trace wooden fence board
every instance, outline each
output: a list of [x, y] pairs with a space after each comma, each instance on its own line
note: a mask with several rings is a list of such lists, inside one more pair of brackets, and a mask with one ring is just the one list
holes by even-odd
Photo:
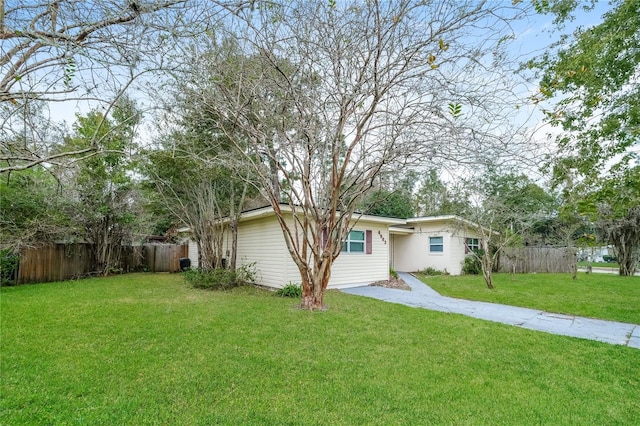
[[18, 283], [23, 283], [46, 282], [70, 279], [85, 275], [93, 271], [95, 266], [90, 245], [86, 244], [73, 244], [69, 245], [59, 244], [52, 244], [23, 250], [20, 255], [20, 260], [18, 276]]
[[520, 248], [504, 248], [500, 255], [499, 272], [531, 273], [535, 272], [542, 273], [572, 273], [576, 266], [577, 258], [576, 256], [577, 252], [575, 248], [559, 247], [524, 247]]

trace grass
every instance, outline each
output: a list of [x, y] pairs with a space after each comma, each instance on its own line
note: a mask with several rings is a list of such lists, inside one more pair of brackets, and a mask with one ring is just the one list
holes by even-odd
[[640, 324], [640, 277], [622, 277], [617, 275], [579, 273], [574, 281], [570, 274], [517, 274], [512, 277], [510, 274], [493, 274], [495, 290], [489, 290], [480, 275], [445, 276], [429, 277], [417, 275], [421, 279], [435, 290], [444, 295], [459, 298], [506, 304], [543, 310], [545, 311]]
[[114, 277], [0, 289], [1, 348], [0, 424], [22, 425], [41, 424], [198, 425], [221, 424], [237, 425], [542, 424], [634, 424], [640, 416], [640, 350], [532, 331], [464, 317], [401, 306], [331, 291], [326, 296], [329, 312], [299, 311], [296, 301], [253, 288], [241, 288], [226, 292], [210, 292], [189, 288], [179, 275], [134, 274]]
[[582, 262], [578, 262], [578, 267], [582, 267], [583, 268], [589, 265], [593, 267], [612, 268], [610, 269], [617, 270], [619, 267], [618, 263], [614, 262], [594, 262], [580, 261]]

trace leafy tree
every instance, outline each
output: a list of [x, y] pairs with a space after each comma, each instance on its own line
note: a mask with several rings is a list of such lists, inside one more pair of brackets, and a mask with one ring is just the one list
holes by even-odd
[[73, 226], [67, 213], [69, 209], [69, 199], [64, 195], [63, 188], [51, 173], [39, 167], [35, 167], [29, 170], [15, 172], [0, 179], [0, 248], [10, 248], [14, 250], [18, 250], [23, 247], [44, 242], [51, 242], [64, 239], [72, 232]]
[[[256, 192], [251, 183], [251, 173], [237, 157], [221, 126], [233, 126], [232, 121], [212, 115], [198, 103], [200, 90], [192, 91], [188, 73], [170, 89], [171, 95], [167, 105], [176, 121], [171, 131], [161, 131], [160, 149], [149, 152], [149, 160], [143, 171], [153, 183], [164, 205], [169, 211], [175, 223], [184, 223], [190, 227], [198, 247], [200, 268], [206, 270], [222, 268], [224, 258], [232, 271], [236, 269], [237, 228], [241, 212]], [[229, 228], [231, 232], [231, 249], [228, 253], [223, 245], [223, 237]], [[228, 43], [223, 49], [235, 50], [237, 46]], [[203, 79], [208, 79], [207, 74], [203, 72]]]
[[[557, 45], [539, 59], [530, 61], [529, 66], [540, 71], [540, 90], [535, 99], [555, 102], [547, 113], [547, 122], [562, 129], [563, 133], [558, 136], [559, 152], [550, 162], [556, 185], [571, 182], [572, 198], [581, 201], [580, 213], [589, 217], [596, 226], [602, 239], [613, 244], [625, 260], [626, 265], [621, 267], [620, 274], [626, 274], [635, 269], [637, 240], [634, 207], [638, 205], [638, 199], [633, 195], [636, 184], [638, 144], [640, 139], [640, 87], [637, 83], [640, 52], [637, 48], [640, 29], [640, 0], [619, 0], [611, 2], [611, 9], [603, 15], [601, 23], [590, 28], [580, 27], [571, 35], [563, 37]], [[570, 17], [578, 2], [558, 0], [550, 2], [537, 2], [538, 11], [555, 13], [560, 24]]]
[[486, 188], [487, 197], [485, 201], [485, 209], [490, 209], [499, 204], [500, 208], [499, 215], [496, 219], [500, 228], [520, 235], [520, 242], [525, 245], [533, 244], [538, 241], [541, 233], [547, 232], [546, 228], [557, 214], [558, 203], [555, 197], [525, 175], [511, 172], [501, 173], [491, 169], [482, 179]]
[[70, 170], [71, 176], [69, 182], [75, 192], [76, 209], [73, 218], [82, 227], [78, 237], [94, 245], [96, 259], [99, 270], [105, 274], [118, 268], [122, 243], [131, 243], [140, 218], [138, 207], [135, 197], [135, 184], [131, 176], [133, 165], [127, 154], [136, 148], [133, 139], [139, 119], [134, 102], [122, 97], [115, 107], [111, 117], [106, 117], [101, 111], [93, 110], [84, 116], [78, 115], [73, 134], [60, 149], [65, 150], [81, 150], [88, 146], [96, 146], [103, 154], [93, 156], [78, 163]]
[[443, 182], [438, 174], [437, 169], [433, 168], [423, 174], [414, 195], [414, 203], [416, 212], [418, 216], [455, 215], [465, 217], [469, 214], [469, 195], [464, 187], [458, 182]]
[[398, 176], [397, 174], [384, 175], [379, 177], [380, 183], [363, 196], [363, 198], [358, 209], [362, 213], [381, 216], [404, 218], [414, 217], [415, 213], [413, 208], [412, 193], [418, 175], [414, 171], [409, 171], [403, 175]]
[[[149, 161], [145, 168], [145, 172], [158, 191], [163, 204], [169, 210], [174, 223], [184, 223], [190, 227], [198, 248], [200, 268], [206, 270], [222, 268], [222, 262], [226, 257], [229, 269], [236, 270], [237, 223], [241, 211], [248, 197], [252, 193], [245, 180], [241, 179], [231, 170], [216, 164], [216, 153], [199, 150], [199, 156], [195, 158], [194, 151], [195, 147], [187, 144], [177, 137], [173, 139], [173, 149], [158, 150], [149, 153]], [[223, 236], [230, 227], [232, 236], [232, 248], [228, 257], [223, 245]]]
[[601, 241], [612, 244], [614, 246], [619, 265], [619, 275], [632, 276], [636, 273], [640, 252], [640, 166], [636, 166], [605, 180], [599, 188], [588, 195], [580, 204], [581, 211], [593, 220]]
[[410, 194], [403, 192], [384, 189], [377, 189], [362, 202], [363, 208], [362, 212], [368, 214], [381, 216], [401, 218], [408, 218], [414, 216]]
[[[558, 137], [559, 153], [552, 161], [556, 178], [562, 178], [572, 171], [592, 182], [604, 174], [630, 167], [636, 155], [640, 133], [640, 86], [637, 81], [640, 52], [637, 48], [640, 29], [640, 0], [618, 0], [611, 2], [613, 8], [604, 15], [602, 23], [589, 28], [579, 27], [571, 36], [563, 37], [559, 43], [539, 59], [530, 61], [529, 66], [541, 71], [540, 90], [535, 100], [548, 99], [555, 103], [546, 113], [547, 122], [564, 130]], [[557, 12], [559, 21], [565, 19], [578, 2], [556, 1], [556, 9], [540, 7], [541, 11]]]

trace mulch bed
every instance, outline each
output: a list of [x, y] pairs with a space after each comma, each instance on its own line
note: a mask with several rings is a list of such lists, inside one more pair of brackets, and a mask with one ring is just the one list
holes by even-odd
[[388, 288], [398, 289], [411, 291], [411, 287], [404, 282], [401, 278], [396, 278], [390, 277], [389, 280], [384, 280], [375, 282], [370, 285], [373, 286], [378, 286]]

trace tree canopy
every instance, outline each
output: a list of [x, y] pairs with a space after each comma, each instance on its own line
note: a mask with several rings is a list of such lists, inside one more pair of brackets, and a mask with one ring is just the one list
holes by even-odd
[[[640, 58], [640, 0], [612, 0], [612, 9], [604, 14], [602, 23], [588, 28], [580, 27], [570, 36], [563, 37], [560, 42], [539, 59], [530, 61], [529, 66], [541, 70], [539, 98], [551, 100], [554, 105], [546, 112], [547, 122], [564, 130], [557, 138], [560, 154], [552, 160], [557, 179], [573, 171], [588, 179], [597, 179], [602, 173], [615, 172], [633, 165], [638, 153], [638, 145], [640, 138], [640, 86], [638, 82]], [[571, 6], [565, 3], [561, 13], [567, 14]]]
[[[601, 23], [591, 27], [578, 27], [573, 34], [565, 36], [540, 59], [530, 61], [529, 66], [540, 71], [540, 90], [535, 98], [548, 100], [553, 106], [545, 113], [547, 122], [563, 131], [557, 138], [559, 152], [549, 161], [555, 183], [561, 186], [566, 197], [579, 204], [579, 213], [590, 219], [598, 227], [601, 244], [614, 244], [621, 261], [620, 274], [627, 275], [635, 271], [640, 241], [637, 231], [637, 207], [640, 203], [637, 190], [640, 185], [638, 180], [640, 143], [640, 52], [640, 0], [617, 0], [611, 2], [611, 9], [603, 15]], [[560, 0], [547, 4], [539, 4], [539, 11], [555, 13], [559, 22], [568, 18], [577, 6], [577, 1]]]

